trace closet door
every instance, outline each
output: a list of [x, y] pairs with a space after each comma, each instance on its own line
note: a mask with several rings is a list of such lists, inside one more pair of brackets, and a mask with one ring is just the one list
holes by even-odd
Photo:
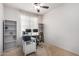
[[16, 21], [6, 20], [4, 20], [3, 25], [3, 50], [6, 51], [10, 51], [8, 50], [16, 48], [16, 36], [17, 38], [16, 30], [17, 30], [16, 26], [16, 24], [17, 26]]

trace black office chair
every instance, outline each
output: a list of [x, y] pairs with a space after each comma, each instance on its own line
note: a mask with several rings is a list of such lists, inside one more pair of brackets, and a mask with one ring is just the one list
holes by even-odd
[[[28, 35], [28, 33], [30, 33], [31, 32], [31, 29], [26, 29], [25, 31], [23, 31], [23, 39], [24, 41], [30, 41], [31, 40], [31, 36]], [[26, 35], [27, 34], [27, 35]]]
[[26, 41], [31, 41], [31, 37], [29, 36], [23, 36], [23, 40]]

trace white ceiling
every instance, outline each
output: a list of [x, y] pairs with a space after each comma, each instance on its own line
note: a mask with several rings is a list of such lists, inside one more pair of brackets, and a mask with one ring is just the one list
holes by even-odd
[[26, 11], [38, 14], [42, 14], [42, 15], [47, 13], [54, 9], [55, 8], [61, 5], [63, 4], [57, 3], [43, 3], [43, 5], [49, 6], [49, 9], [45, 9], [41, 8], [39, 13], [37, 12], [33, 5], [33, 3], [7, 3], [4, 5], [11, 7], [20, 9]]

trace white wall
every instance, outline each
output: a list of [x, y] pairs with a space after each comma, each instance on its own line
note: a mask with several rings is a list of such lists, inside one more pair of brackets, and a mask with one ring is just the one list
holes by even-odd
[[0, 52], [4, 51], [3, 50], [3, 17], [4, 19], [3, 12], [3, 4], [0, 3]]
[[5, 20], [13, 20], [17, 22], [17, 44], [20, 45], [21, 41], [21, 35], [20, 32], [21, 34], [21, 29], [20, 24], [21, 26], [20, 21], [20, 12], [16, 9], [10, 7], [4, 6], [4, 16]]
[[4, 16], [5, 20], [13, 20], [17, 21], [17, 44], [20, 45], [21, 45], [22, 36], [21, 33], [21, 14], [27, 15], [31, 17], [32, 17], [35, 16], [33, 17], [38, 17], [40, 21], [37, 22], [40, 23], [42, 18], [40, 15], [35, 14], [24, 11], [17, 9], [4, 5]]
[[79, 4], [73, 4], [75, 3], [71, 4], [65, 4], [60, 7], [56, 8], [44, 16], [43, 22], [44, 24], [44, 31], [45, 41], [49, 43], [53, 44], [57, 46], [68, 50], [75, 53], [79, 54]]

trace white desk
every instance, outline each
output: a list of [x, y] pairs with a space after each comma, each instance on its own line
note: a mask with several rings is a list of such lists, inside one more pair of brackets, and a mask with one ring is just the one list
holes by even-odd
[[31, 41], [27, 43], [27, 42], [23, 40], [23, 51], [25, 55], [29, 54], [33, 52], [36, 52], [36, 38], [31, 37], [32, 40]]

